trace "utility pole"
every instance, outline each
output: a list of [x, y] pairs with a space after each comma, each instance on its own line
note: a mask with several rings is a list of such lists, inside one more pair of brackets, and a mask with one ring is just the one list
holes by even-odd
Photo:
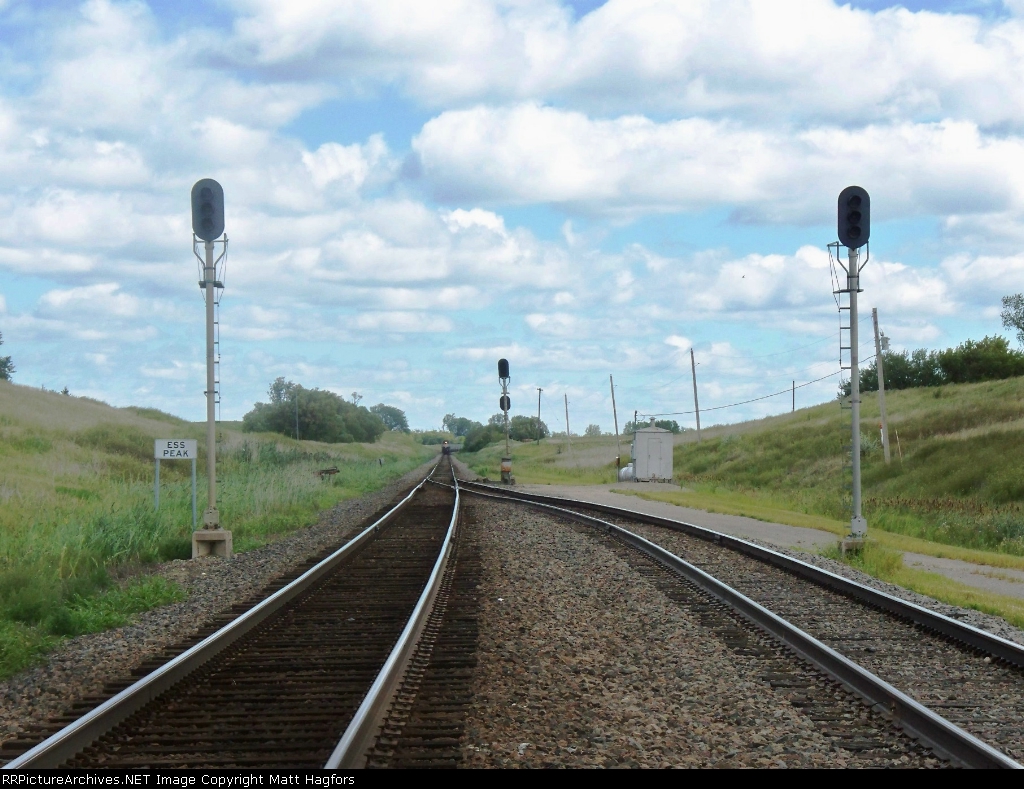
[[701, 442], [700, 423], [699, 408], [695, 367], [694, 351], [691, 346], [690, 352], [691, 358], [691, 367], [693, 382], [693, 388], [696, 420], [697, 440], [699, 444]]
[[795, 413], [795, 379], [792, 382], [792, 404], [791, 413]]
[[536, 442], [539, 447], [541, 436], [541, 398], [542, 388], [538, 387], [537, 389], [538, 393], [538, 412], [537, 417], [538, 421], [537, 428], [537, 440]]
[[566, 428], [567, 438], [567, 443], [570, 456], [571, 460], [573, 456], [571, 445], [571, 434], [569, 424], [569, 416], [568, 407], [567, 394], [564, 395], [565, 407]]
[[878, 390], [884, 459], [886, 464], [890, 464], [890, 454], [889, 437], [885, 396], [883, 352], [887, 347], [883, 349], [879, 331], [877, 308], [872, 308], [872, 315], [876, 355], [876, 366], [878, 381]]
[[613, 418], [617, 448], [617, 455], [619, 459], [616, 464], [621, 461], [621, 448], [617, 420], [617, 414], [614, 389], [613, 375], [609, 375], [610, 383], [611, 397], [613, 409]]

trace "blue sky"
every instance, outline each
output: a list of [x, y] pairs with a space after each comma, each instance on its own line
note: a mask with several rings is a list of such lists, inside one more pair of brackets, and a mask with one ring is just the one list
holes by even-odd
[[[837, 371], [838, 327], [825, 247], [835, 236], [835, 198], [843, 187], [857, 182], [873, 195], [872, 260], [863, 273], [865, 315], [875, 306], [895, 348], [944, 347], [1001, 330], [999, 298], [1024, 288], [1024, 2], [833, 3], [826, 0], [685, 2], [664, 1], [446, 0], [415, 4], [384, 0], [225, 0], [209, 4], [0, 0], [0, 331], [17, 367], [15, 381], [203, 419], [203, 310], [190, 243], [188, 192], [199, 177], [216, 177], [225, 188], [230, 252], [222, 314], [223, 418], [241, 418], [276, 376], [404, 408], [414, 427], [436, 428], [447, 411], [484, 420], [497, 409], [496, 360], [510, 358], [514, 413], [533, 413], [542, 386], [545, 421], [562, 429], [562, 395], [569, 396], [572, 426], [612, 428], [608, 375], [615, 375], [620, 416], [692, 410], [689, 348], [696, 354], [702, 408], [744, 401]], [[787, 395], [709, 414], [704, 423], [758, 417], [789, 408]], [[798, 405], [832, 399], [838, 377], [798, 389]]]

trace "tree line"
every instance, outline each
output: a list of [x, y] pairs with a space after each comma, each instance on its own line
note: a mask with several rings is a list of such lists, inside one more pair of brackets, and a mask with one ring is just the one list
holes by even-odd
[[335, 393], [317, 388], [309, 389], [279, 376], [270, 386], [267, 393], [269, 402], [258, 402], [243, 418], [243, 432], [273, 432], [292, 437], [329, 443], [373, 443], [384, 433], [390, 430], [408, 432], [409, 428], [405, 413], [401, 409], [380, 403], [368, 409], [358, 404], [363, 397], [354, 391], [351, 403]]
[[[457, 437], [464, 438], [463, 449], [468, 452], [475, 452], [492, 443], [504, 440], [505, 434], [504, 416], [501, 412], [491, 416], [486, 425], [464, 417], [457, 417], [453, 414], [446, 414], [442, 422], [442, 427]], [[509, 436], [512, 441], [529, 441], [547, 437], [551, 434], [547, 425], [536, 417], [517, 415], [509, 419]]]
[[[996, 380], [1024, 375], [1024, 352], [1010, 348], [1007, 339], [998, 336], [986, 337], [980, 341], [968, 340], [955, 347], [939, 351], [920, 349], [899, 352], [883, 351], [882, 356], [886, 390], [894, 390]], [[878, 390], [877, 358], [860, 373], [860, 389], [865, 392]], [[850, 381], [845, 381], [840, 385], [840, 396], [849, 396], [851, 391]]]

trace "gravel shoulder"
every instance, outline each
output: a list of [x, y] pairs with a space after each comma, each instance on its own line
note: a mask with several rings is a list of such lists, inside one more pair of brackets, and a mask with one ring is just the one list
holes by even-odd
[[433, 460], [374, 493], [345, 501], [322, 514], [317, 524], [298, 531], [264, 547], [234, 556], [231, 560], [211, 558], [172, 561], [146, 570], [179, 583], [188, 593], [187, 600], [139, 614], [128, 626], [66, 640], [49, 655], [45, 663], [0, 683], [0, 740], [68, 711], [75, 702], [102, 692], [104, 684], [125, 677], [144, 660], [159, 655], [164, 648], [188, 639], [223, 612], [250, 599], [276, 579], [295, 570], [305, 562], [343, 544], [358, 532], [367, 520], [423, 478], [433, 464]]

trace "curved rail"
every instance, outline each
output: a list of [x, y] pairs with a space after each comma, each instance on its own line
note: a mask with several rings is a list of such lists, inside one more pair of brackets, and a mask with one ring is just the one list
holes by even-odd
[[[965, 766], [983, 768], [1000, 768], [1021, 769], [1022, 765], [932, 711], [864, 668], [736, 590], [663, 548], [619, 526], [592, 516], [537, 500], [541, 498], [575, 504], [583, 503], [506, 491], [475, 483], [464, 483], [468, 493], [489, 498], [517, 500], [561, 517], [601, 529], [613, 535], [672, 570], [731, 607], [751, 622], [772, 634], [800, 656], [853, 691], [888, 716], [909, 734], [923, 741], [939, 754]], [[624, 517], [633, 517], [635, 513], [608, 507]]]
[[327, 769], [364, 767], [368, 749], [373, 745], [384, 717], [398, 689], [435, 602], [452, 550], [458, 522], [460, 505], [459, 486], [452, 467], [455, 498], [452, 517], [437, 559], [427, 584], [395, 646], [335, 749], [325, 765]]
[[[343, 546], [285, 586], [194, 646], [131, 685], [50, 737], [4, 765], [4, 769], [45, 768], [58, 767], [167, 690], [204, 665], [319, 582], [355, 554], [403, 511], [436, 471], [439, 464], [435, 464], [426, 477], [389, 511]], [[459, 502], [456, 498], [454, 523]]]
[[924, 607], [862, 584], [811, 564], [739, 538], [693, 524], [603, 504], [499, 489], [489, 485], [463, 481], [462, 485], [467, 491], [486, 490], [507, 498], [594, 511], [652, 525], [676, 530], [707, 541], [713, 542], [790, 572], [800, 577], [876, 607], [1024, 669], [1024, 646], [1009, 640], [930, 610]]

